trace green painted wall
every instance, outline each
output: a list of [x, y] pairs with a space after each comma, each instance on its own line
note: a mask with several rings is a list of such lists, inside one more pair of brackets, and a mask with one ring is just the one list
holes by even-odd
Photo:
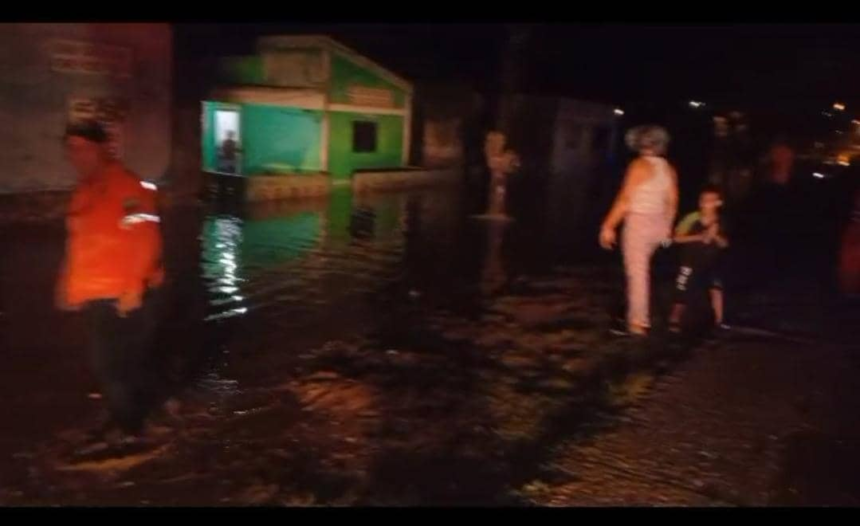
[[[294, 172], [315, 172], [321, 170], [321, 150], [320, 137], [323, 112], [318, 111], [267, 105], [241, 104], [241, 142], [243, 149], [241, 173], [248, 175]], [[348, 179], [355, 170], [402, 167], [403, 116], [375, 115], [340, 112], [330, 112], [329, 171], [335, 178]], [[235, 104], [221, 103], [208, 101], [203, 103], [202, 159], [203, 170], [214, 171], [217, 166], [217, 147], [215, 143], [214, 113], [220, 108], [237, 108]], [[353, 152], [353, 121], [372, 121], [377, 123], [377, 150], [373, 152]]]
[[[372, 115], [341, 112], [331, 112], [329, 115], [330, 123], [329, 154], [329, 171], [334, 178], [348, 179], [355, 170], [378, 168], [394, 168], [402, 166], [403, 122], [403, 117], [392, 115]], [[372, 121], [377, 123], [377, 150], [373, 152], [359, 153], [353, 152], [353, 121]]]
[[202, 106], [202, 119], [201, 142], [201, 157], [203, 170], [208, 171], [214, 171], [216, 164], [215, 130], [214, 121], [214, 115], [216, 103], [203, 101]]
[[262, 56], [235, 56], [233, 57], [224, 57], [218, 61], [218, 78], [220, 82], [228, 84], [255, 85], [261, 85], [265, 84], [265, 74]]
[[[258, 104], [242, 104], [241, 122], [242, 172], [247, 175], [296, 171], [318, 171], [322, 169], [320, 135], [322, 112]], [[402, 167], [403, 133], [403, 116], [371, 115], [340, 112], [330, 112], [329, 157], [328, 171], [337, 179], [348, 179], [355, 170]], [[405, 108], [406, 92], [381, 76], [358, 65], [336, 52], [332, 52], [331, 61], [330, 103], [350, 104], [348, 89], [354, 85], [391, 90], [396, 108]], [[230, 57], [220, 60], [219, 69], [222, 80], [234, 84], [258, 85], [266, 83], [262, 56]], [[203, 166], [205, 170], [214, 170], [217, 165], [217, 150], [214, 137], [214, 115], [219, 103], [204, 103]], [[357, 119], [377, 122], [377, 150], [373, 152], [353, 153], [353, 123]]]
[[331, 61], [331, 88], [329, 94], [332, 103], [349, 104], [348, 88], [353, 85], [358, 85], [368, 87], [392, 90], [395, 107], [403, 108], [405, 104], [405, 95], [404, 91], [375, 73], [359, 66], [333, 51]]
[[320, 138], [322, 118], [322, 112], [318, 111], [257, 104], [244, 104], [241, 117], [242, 139], [244, 150], [244, 173], [250, 175], [257, 174], [314, 171], [321, 171], [321, 149]]

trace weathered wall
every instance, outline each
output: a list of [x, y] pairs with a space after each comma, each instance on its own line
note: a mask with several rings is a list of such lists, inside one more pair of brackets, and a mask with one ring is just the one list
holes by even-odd
[[465, 162], [467, 146], [466, 135], [476, 132], [475, 128], [480, 101], [477, 94], [466, 86], [421, 84], [416, 87], [413, 138], [414, 147], [413, 154], [414, 161], [422, 166], [430, 168], [445, 168], [462, 166]]
[[514, 150], [519, 154], [524, 170], [530, 173], [532, 177], [545, 177], [552, 169], [552, 152], [558, 108], [558, 99], [550, 97], [543, 97], [515, 95], [517, 96], [503, 97], [502, 101], [508, 112], [507, 121], [510, 130], [506, 146]]
[[266, 74], [263, 57], [259, 56], [233, 56], [222, 58], [218, 63], [217, 68], [218, 80], [224, 84], [249, 85], [266, 85]]
[[96, 114], [117, 123], [120, 155], [129, 167], [145, 178], [158, 180], [164, 177], [170, 161], [172, 120], [171, 115], [172, 34], [168, 24], [16, 24], [0, 24], [0, 129], [0, 141], [4, 146], [0, 152], [0, 193], [10, 193], [69, 189], [74, 183], [74, 174], [64, 158], [61, 138], [75, 98], [79, 114]]
[[448, 117], [450, 118], [429, 119], [424, 122], [422, 148], [422, 165], [429, 168], [448, 167], [453, 167], [461, 165], [463, 161], [463, 146], [461, 138], [461, 128], [464, 120], [460, 117]]
[[390, 107], [383, 103], [379, 104], [384, 107], [401, 108], [405, 107], [406, 95], [404, 91], [371, 70], [364, 68], [335, 52], [332, 54], [331, 63], [330, 102], [336, 104], [346, 104], [365, 105], [357, 99], [353, 91], [356, 87], [378, 91], [381, 95], [386, 92], [390, 93]]

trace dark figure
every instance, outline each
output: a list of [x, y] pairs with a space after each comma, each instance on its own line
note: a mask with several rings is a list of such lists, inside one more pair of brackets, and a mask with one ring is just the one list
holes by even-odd
[[227, 173], [237, 173], [238, 142], [235, 139], [235, 131], [228, 131], [226, 137], [221, 145], [220, 152], [221, 171]]

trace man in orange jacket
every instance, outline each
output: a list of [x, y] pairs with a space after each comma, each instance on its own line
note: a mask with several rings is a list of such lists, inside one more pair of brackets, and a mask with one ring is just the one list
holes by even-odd
[[99, 381], [111, 418], [106, 427], [118, 426], [130, 442], [141, 433], [145, 419], [154, 401], [156, 381], [151, 356], [155, 333], [156, 315], [152, 290], [160, 286], [164, 276], [161, 260], [162, 241], [157, 212], [157, 194], [155, 185], [143, 181], [111, 157], [107, 148], [107, 134], [98, 122], [87, 121], [68, 125], [65, 136], [66, 153], [78, 176], [78, 184], [73, 194], [67, 216], [68, 235], [65, 258], [57, 290], [58, 307], [68, 310], [84, 310], [89, 323], [92, 367]]

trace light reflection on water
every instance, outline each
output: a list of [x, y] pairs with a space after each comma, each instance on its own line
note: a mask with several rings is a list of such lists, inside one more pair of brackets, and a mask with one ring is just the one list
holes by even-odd
[[[429, 192], [422, 194], [401, 194], [354, 202], [338, 195], [326, 202], [316, 202], [285, 209], [249, 209], [241, 219], [238, 215], [210, 215], [204, 221], [202, 228], [202, 276], [209, 294], [207, 322], [246, 316], [258, 311], [261, 319], [279, 318], [283, 327], [297, 327], [310, 318], [338, 305], [361, 306], [371, 296], [406, 279], [410, 273], [405, 267], [408, 249], [418, 241], [438, 247], [439, 265], [445, 265], [444, 251], [453, 240], [452, 227], [459, 215], [456, 195]], [[420, 222], [421, 232], [416, 231]]]

